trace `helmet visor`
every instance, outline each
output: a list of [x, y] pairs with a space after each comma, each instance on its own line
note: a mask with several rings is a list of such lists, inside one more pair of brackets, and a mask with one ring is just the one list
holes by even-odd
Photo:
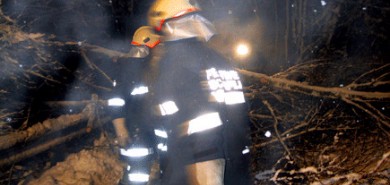
[[130, 57], [137, 58], [144, 58], [149, 55], [150, 52], [148, 47], [146, 46], [140, 45], [142, 46], [134, 46], [130, 49], [129, 54]]

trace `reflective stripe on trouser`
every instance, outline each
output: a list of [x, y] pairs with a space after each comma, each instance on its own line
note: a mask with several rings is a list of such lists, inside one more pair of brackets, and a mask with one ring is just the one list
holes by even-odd
[[217, 160], [213, 160], [201, 162], [193, 164], [187, 166], [187, 171], [189, 179], [191, 185], [223, 185], [225, 165], [225, 160], [223, 159], [215, 159]]

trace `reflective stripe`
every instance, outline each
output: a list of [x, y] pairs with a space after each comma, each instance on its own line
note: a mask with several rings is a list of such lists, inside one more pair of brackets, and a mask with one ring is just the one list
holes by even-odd
[[248, 146], [245, 146], [245, 148], [242, 152], [243, 156], [244, 155], [250, 152], [250, 150]]
[[131, 93], [131, 95], [138, 95], [145, 94], [149, 92], [149, 90], [147, 86], [140, 86], [135, 88], [134, 88]]
[[124, 99], [120, 98], [112, 98], [108, 100], [108, 106], [115, 106], [120, 107], [125, 105], [125, 103]]
[[163, 138], [168, 138], [168, 135], [166, 131], [157, 129], [154, 129], [154, 131], [155, 135]]
[[189, 135], [195, 133], [200, 132], [214, 128], [219, 126], [222, 125], [222, 122], [218, 113], [217, 112], [213, 112], [213, 113], [204, 114], [195, 118], [195, 119], [190, 120], [189, 122], [187, 134]]
[[207, 80], [210, 91], [210, 100], [222, 103], [224, 102], [229, 105], [233, 104], [244, 103], [245, 101], [242, 84], [240, 80], [239, 76], [237, 72], [233, 70], [218, 70], [214, 68], [209, 68], [211, 69], [206, 70]]
[[221, 103], [225, 102], [225, 92], [222, 90], [219, 90], [211, 92], [212, 98], [214, 101]]
[[245, 101], [244, 95], [242, 91], [236, 91], [232, 92], [226, 92], [225, 95], [225, 103], [229, 105], [235, 104], [244, 103]]
[[167, 151], [168, 150], [167, 145], [163, 144], [164, 143], [159, 143], [157, 146], [157, 148], [161, 150], [162, 151]]
[[131, 148], [126, 150], [124, 149], [120, 149], [120, 154], [124, 156], [133, 157], [143, 157], [148, 155], [152, 153], [152, 151], [150, 149], [146, 148]]
[[148, 182], [149, 180], [149, 175], [145, 173], [129, 173], [128, 176], [130, 181], [135, 182]]
[[162, 116], [171, 115], [175, 113], [179, 110], [174, 101], [168, 101], [166, 102], [165, 102], [159, 105], [160, 112]]

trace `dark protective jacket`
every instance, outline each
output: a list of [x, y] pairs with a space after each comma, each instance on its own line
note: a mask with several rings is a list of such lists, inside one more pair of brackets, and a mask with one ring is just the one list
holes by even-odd
[[143, 85], [143, 74], [148, 66], [147, 65], [147, 58], [143, 59], [133, 58], [130, 59], [121, 59], [107, 67], [109, 69], [109, 75], [113, 76], [113, 80], [115, 80], [115, 86], [112, 87], [112, 91], [102, 94], [102, 99], [119, 98], [124, 99], [126, 102], [125, 106], [121, 107], [109, 107], [108, 111], [109, 111], [110, 115], [113, 119], [118, 118], [124, 117], [128, 118], [133, 116], [127, 116], [133, 112], [134, 107], [140, 106], [139, 103], [138, 97], [131, 95], [131, 91], [138, 86]]
[[[229, 71], [233, 69], [225, 59], [203, 43], [193, 38], [171, 42], [165, 42], [165, 54], [161, 59], [159, 63], [160, 67], [160, 72], [159, 77], [155, 85], [155, 100], [156, 104], [168, 101], [174, 101], [178, 109], [175, 114], [163, 116], [158, 122], [163, 123], [166, 128], [171, 131], [168, 140], [168, 166], [164, 174], [163, 184], [183, 184], [186, 178], [185, 171], [185, 165], [219, 158], [225, 158], [228, 166], [224, 176], [231, 179], [224, 184], [249, 184], [248, 177], [248, 161], [243, 156], [242, 151], [245, 146], [249, 146], [248, 131], [248, 121], [245, 103], [230, 105], [224, 103], [209, 102], [210, 92], [202, 84], [207, 81], [204, 71], [212, 68]], [[224, 125], [201, 132], [192, 134], [184, 137], [180, 136], [181, 128], [182, 124], [202, 114], [212, 112], [218, 112]], [[242, 175], [239, 177], [231, 175], [238, 173]]]

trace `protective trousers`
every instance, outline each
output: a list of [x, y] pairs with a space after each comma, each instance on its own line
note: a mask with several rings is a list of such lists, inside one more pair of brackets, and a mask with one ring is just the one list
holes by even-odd
[[187, 166], [187, 171], [190, 183], [190, 185], [222, 185], [224, 184], [224, 180], [225, 160], [223, 159], [214, 159], [216, 160], [212, 160], [201, 162], [200, 162], [193, 164]]

